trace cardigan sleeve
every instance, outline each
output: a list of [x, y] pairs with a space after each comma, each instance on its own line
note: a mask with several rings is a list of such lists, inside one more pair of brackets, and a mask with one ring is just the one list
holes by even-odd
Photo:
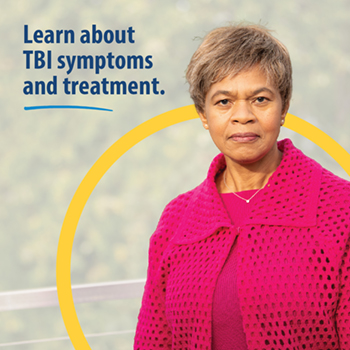
[[163, 262], [164, 257], [164, 253], [169, 241], [177, 227], [179, 223], [183, 206], [183, 194], [168, 204], [162, 214], [156, 229], [150, 240], [149, 255], [147, 278], [137, 325], [134, 343], [134, 350], [171, 349], [172, 343], [172, 333], [165, 314], [165, 302], [166, 280], [167, 277]]
[[339, 301], [336, 316], [336, 322], [338, 334], [339, 338], [340, 348], [342, 350], [350, 349], [350, 236], [347, 242], [345, 251], [343, 255], [341, 264], [340, 269], [340, 290]]

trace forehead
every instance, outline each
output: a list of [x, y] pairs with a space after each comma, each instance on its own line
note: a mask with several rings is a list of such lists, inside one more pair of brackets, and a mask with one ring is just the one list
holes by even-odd
[[249, 94], [253, 93], [258, 90], [265, 89], [269, 90], [274, 93], [279, 93], [279, 92], [272, 80], [268, 78], [265, 72], [258, 66], [254, 66], [253, 68], [246, 69], [232, 76], [228, 75], [221, 80], [211, 85], [207, 94], [209, 98], [213, 95], [221, 91], [226, 91], [233, 94]]

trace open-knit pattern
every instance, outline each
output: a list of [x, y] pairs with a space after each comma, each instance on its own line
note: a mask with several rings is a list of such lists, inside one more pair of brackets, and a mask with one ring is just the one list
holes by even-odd
[[232, 224], [215, 186], [215, 176], [225, 168], [224, 156], [220, 154], [213, 160], [206, 180], [193, 190], [179, 196], [168, 204], [150, 241], [148, 274], [135, 339], [134, 349], [211, 349], [212, 317], [212, 302], [216, 281], [236, 236], [238, 260], [237, 277], [243, 324], [249, 350], [300, 350], [305, 349], [322, 350], [333, 349], [350, 350], [350, 183], [332, 174], [293, 146], [292, 142], [287, 139], [277, 143], [283, 154], [282, 161], [252, 205], [251, 214], [239, 228]]

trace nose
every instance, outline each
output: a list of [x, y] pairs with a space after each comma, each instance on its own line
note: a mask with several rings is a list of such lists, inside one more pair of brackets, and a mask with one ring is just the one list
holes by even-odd
[[231, 120], [234, 124], [235, 123], [245, 124], [254, 122], [256, 118], [255, 117], [251, 108], [249, 101], [236, 101], [235, 104], [234, 108], [232, 110]]

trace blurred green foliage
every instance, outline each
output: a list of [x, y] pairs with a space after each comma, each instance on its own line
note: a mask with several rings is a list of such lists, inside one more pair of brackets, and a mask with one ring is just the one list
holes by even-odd
[[[57, 244], [63, 219], [71, 199], [81, 180], [100, 155], [121, 136], [142, 122], [163, 112], [192, 103], [188, 95], [184, 72], [191, 56], [199, 43], [196, 37], [202, 37], [211, 29], [231, 22], [244, 20], [267, 25], [288, 48], [292, 58], [294, 73], [294, 91], [290, 112], [318, 126], [350, 152], [350, 120], [349, 115], [350, 71], [350, 3], [345, 0], [297, 1], [187, 0], [168, 1], [152, 0], [94, 0], [86, 1], [2, 0], [0, 18], [0, 73], [1, 135], [0, 139], [1, 165], [0, 179], [1, 203], [0, 217], [1, 237], [0, 252], [1, 256], [0, 291], [37, 288], [55, 285], [55, 264]], [[76, 233], [72, 257], [72, 284], [144, 278], [146, 273], [148, 241], [165, 204], [178, 194], [194, 187], [204, 179], [210, 161], [217, 151], [197, 119], [164, 130], [138, 144], [111, 168], [96, 187], [85, 208]], [[22, 92], [25, 80], [50, 79], [55, 73], [61, 81], [66, 75], [58, 69], [26, 70], [23, 49], [51, 49], [54, 54], [131, 54], [152, 55], [154, 66], [151, 70], [105, 70], [97, 77], [89, 70], [74, 71], [69, 78], [77, 80], [98, 80], [105, 77], [111, 80], [151, 80], [157, 76], [166, 95], [104, 96], [60, 95], [54, 96], [25, 96]], [[136, 44], [123, 46], [102, 44], [98, 45], [67, 44], [30, 46], [23, 44], [23, 26], [27, 23], [33, 29], [73, 29], [77, 32], [90, 27], [94, 22], [101, 29], [121, 29], [134, 26]], [[65, 336], [66, 332], [58, 308], [3, 312], [0, 316], [0, 343], [25, 340]], [[140, 300], [131, 300], [79, 305], [77, 311], [84, 333], [130, 330], [135, 327]], [[283, 130], [282, 134], [292, 138], [295, 144], [332, 171], [344, 177], [348, 176], [333, 160], [316, 146], [296, 134]], [[114, 109], [114, 113], [76, 110], [24, 111], [22, 107], [41, 104], [67, 104], [96, 106]], [[131, 349], [132, 335], [93, 338], [89, 341], [93, 349]], [[72, 348], [68, 341], [10, 348], [30, 350]]]

